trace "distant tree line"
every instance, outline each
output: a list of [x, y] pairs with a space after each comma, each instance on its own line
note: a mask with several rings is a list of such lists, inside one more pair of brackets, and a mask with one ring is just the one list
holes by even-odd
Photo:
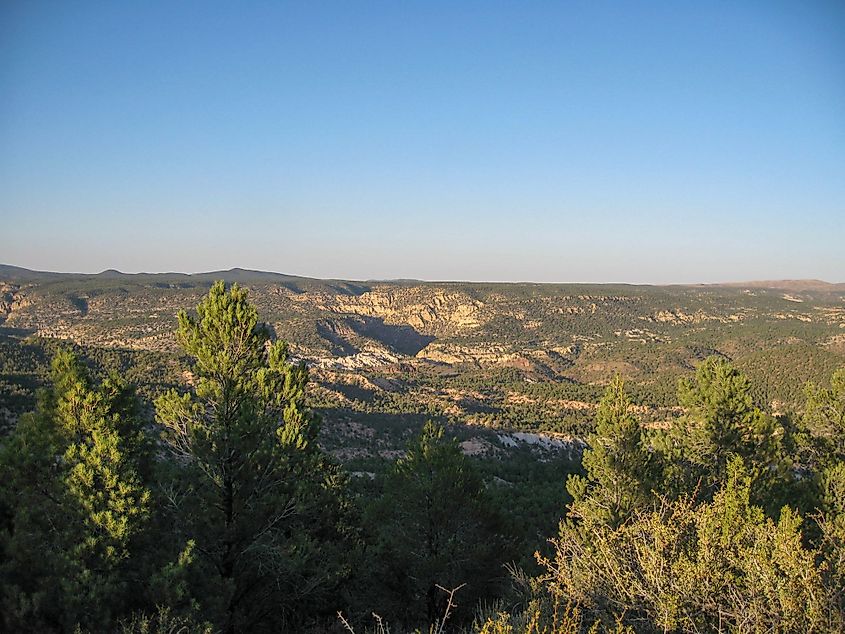
[[360, 486], [316, 444], [320, 420], [304, 404], [308, 373], [304, 365], [290, 363], [286, 343], [275, 340], [242, 289], [218, 282], [192, 313], [180, 313], [177, 335], [187, 360], [187, 386], [171, 389], [155, 400], [155, 426], [142, 415], [143, 402], [119, 372], [97, 381], [74, 353], [61, 349], [53, 355], [49, 387], [39, 393], [36, 406], [0, 444], [0, 630], [12, 632], [178, 632], [411, 631], [550, 632], [826, 632], [845, 628], [845, 369], [834, 373], [829, 386], [808, 384], [801, 416], [774, 416], [755, 405], [750, 380], [724, 359], [711, 356], [677, 387], [684, 413], [667, 429], [649, 429], [637, 419], [621, 379], [613, 380], [601, 401], [580, 472], [565, 482], [571, 500], [543, 500], [559, 507], [559, 531], [545, 548], [538, 534], [535, 566], [526, 563], [530, 543], [511, 521], [523, 496], [494, 484], [440, 424], [427, 423], [385, 475]]

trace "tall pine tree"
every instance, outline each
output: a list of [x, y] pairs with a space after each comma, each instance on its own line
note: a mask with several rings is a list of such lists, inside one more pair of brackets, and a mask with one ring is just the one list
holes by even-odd
[[374, 566], [374, 584], [376, 592], [370, 608], [392, 621], [414, 626], [426, 621], [431, 624], [444, 616], [447, 597], [441, 588], [452, 589], [463, 586], [457, 595], [458, 605], [450, 617], [453, 622], [469, 619], [479, 598], [497, 596], [504, 574], [503, 564], [509, 561], [513, 541], [500, 513], [491, 503], [482, 477], [472, 460], [463, 454], [456, 439], [447, 437], [442, 426], [427, 421], [419, 435], [408, 444], [406, 454], [395, 463], [386, 480], [384, 494], [370, 511], [370, 522], [377, 537]]
[[192, 360], [193, 389], [182, 394], [173, 390], [156, 401], [157, 419], [164, 427], [174, 473], [168, 494], [174, 525], [186, 543], [193, 543], [197, 555], [193, 589], [206, 615], [224, 632], [286, 631], [295, 628], [305, 616], [314, 617], [337, 608], [335, 590], [345, 571], [343, 561], [345, 532], [341, 474], [337, 466], [329, 461], [317, 446], [317, 422], [302, 404], [308, 375], [304, 364], [289, 364], [287, 344], [271, 341], [271, 331], [258, 321], [257, 309], [248, 301], [246, 290], [234, 286], [227, 291], [223, 282], [216, 282], [193, 316], [183, 312], [179, 315], [178, 340]]
[[664, 464], [663, 491], [672, 496], [678, 496], [697, 488], [702, 499], [709, 499], [727, 479], [729, 462], [735, 457], [741, 457], [755, 484], [752, 495], [753, 502], [762, 506], [775, 517], [782, 503], [781, 492], [791, 478], [791, 463], [783, 447], [784, 430], [777, 420], [754, 404], [749, 379], [724, 358], [714, 356], [708, 358], [697, 368], [694, 378], [680, 380], [678, 391], [679, 405], [686, 410], [664, 438], [660, 448]]
[[631, 404], [625, 393], [622, 379], [618, 375], [607, 389], [599, 405], [594, 433], [587, 438], [589, 447], [583, 453], [583, 465], [587, 476], [571, 475], [567, 482], [567, 490], [573, 498], [568, 515], [589, 525], [594, 522], [600, 522], [616, 526], [627, 518], [634, 510], [643, 506], [651, 499], [651, 455], [645, 442], [640, 424], [631, 411]]

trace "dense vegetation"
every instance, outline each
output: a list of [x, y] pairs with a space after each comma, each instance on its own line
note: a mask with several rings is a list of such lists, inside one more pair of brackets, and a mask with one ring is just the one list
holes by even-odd
[[[745, 371], [722, 356], [694, 350], [694, 372], [684, 374], [663, 406], [675, 408], [670, 419], [655, 422], [639, 394], [611, 372], [606, 389], [573, 380], [529, 384], [510, 367], [464, 375], [469, 391], [482, 391], [499, 382], [530, 396], [601, 402], [580, 428], [588, 433], [580, 466], [566, 455], [490, 451], [484, 460], [468, 456], [459, 440], [478, 440], [464, 428], [444, 426], [444, 411], [394, 402], [397, 412], [370, 411], [371, 417], [403, 417], [404, 452], [352, 456], [343, 467], [325, 449], [305, 363], [292, 360], [278, 329], [265, 326], [243, 288], [214, 283], [193, 313], [180, 312], [176, 337], [181, 351], [152, 353], [98, 352], [46, 343], [5, 344], [28, 371], [10, 377], [26, 404], [30, 388], [42, 385], [32, 411], [21, 416], [0, 446], [0, 606], [3, 631], [264, 632], [386, 629], [396, 632], [427, 628], [503, 632], [649, 631], [828, 632], [845, 628], [845, 368], [791, 389], [796, 405], [774, 412]], [[319, 410], [353, 418], [358, 410], [325, 401]], [[361, 443], [378, 444], [379, 426], [369, 418]], [[513, 325], [503, 319], [489, 326], [507, 330]], [[483, 398], [470, 405], [484, 414]]]

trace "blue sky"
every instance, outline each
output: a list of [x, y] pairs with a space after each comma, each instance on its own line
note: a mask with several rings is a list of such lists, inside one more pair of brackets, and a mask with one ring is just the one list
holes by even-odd
[[0, 3], [0, 262], [48, 270], [202, 271], [236, 266], [322, 277], [664, 283], [812, 277], [845, 282], [845, 4], [834, 2], [229, 2], [6, 2]]

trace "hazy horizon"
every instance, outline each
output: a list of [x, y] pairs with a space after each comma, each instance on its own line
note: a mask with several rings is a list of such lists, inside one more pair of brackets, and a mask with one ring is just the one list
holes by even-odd
[[0, 260], [31, 269], [66, 271], [213, 271], [238, 267], [322, 278], [684, 284], [770, 279], [845, 280], [845, 39], [845, 5], [836, 2], [679, 5], [673, 3], [461, 4], [405, 3], [232, 5], [223, 3], [63, 4], [7, 2], [0, 12]]
[[432, 279], [413, 277], [352, 278], [345, 276], [337, 276], [320, 277], [299, 272], [253, 269], [238, 266], [225, 268], [186, 271], [174, 270], [149, 270], [125, 271], [111, 267], [100, 270], [51, 270], [30, 268], [7, 262], [0, 262], [0, 266], [8, 266], [26, 269], [36, 273], [54, 273], [72, 275], [96, 275], [111, 272], [127, 275], [202, 275], [212, 273], [225, 273], [233, 270], [237, 270], [249, 273], [272, 274], [310, 279], [333, 280], [355, 282], [410, 282], [433, 283], [506, 284], [553, 284], [618, 285], [663, 286], [734, 285], [748, 283], [775, 282], [820, 282], [833, 285], [845, 284], [845, 281], [814, 278], [798, 278], [792, 277], [725, 280], [676, 282], [626, 282], [614, 280], [601, 281], [561, 280], [540, 281], [527, 279], [519, 280], [473, 279]]

